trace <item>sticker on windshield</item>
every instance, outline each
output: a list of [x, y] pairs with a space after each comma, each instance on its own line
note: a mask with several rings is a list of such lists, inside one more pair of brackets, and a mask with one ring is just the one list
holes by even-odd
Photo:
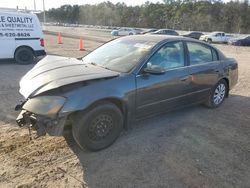
[[134, 47], [146, 49], [150, 49], [151, 47], [151, 45], [144, 44], [140, 43], [136, 43], [134, 46]]

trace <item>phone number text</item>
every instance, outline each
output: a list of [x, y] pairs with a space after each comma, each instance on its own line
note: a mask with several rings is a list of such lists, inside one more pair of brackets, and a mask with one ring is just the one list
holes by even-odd
[[30, 37], [30, 33], [0, 33], [0, 37]]

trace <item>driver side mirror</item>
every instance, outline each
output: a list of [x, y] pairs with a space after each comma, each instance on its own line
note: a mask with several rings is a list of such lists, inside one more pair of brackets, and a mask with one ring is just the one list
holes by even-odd
[[148, 62], [147, 65], [146, 69], [145, 67], [143, 71], [146, 73], [153, 74], [164, 74], [165, 73], [165, 69], [164, 69], [158, 65], [152, 65], [152, 63]]

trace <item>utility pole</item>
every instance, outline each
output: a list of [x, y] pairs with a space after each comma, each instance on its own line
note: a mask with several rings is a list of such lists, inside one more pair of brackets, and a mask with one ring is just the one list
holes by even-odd
[[34, 0], [34, 10], [36, 10], [36, 0]]
[[45, 10], [45, 0], [43, 0], [43, 11], [44, 23], [46, 23], [46, 19]]

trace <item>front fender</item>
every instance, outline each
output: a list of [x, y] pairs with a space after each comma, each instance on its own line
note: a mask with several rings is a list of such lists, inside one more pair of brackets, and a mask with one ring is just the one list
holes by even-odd
[[60, 112], [63, 113], [71, 113], [77, 111], [85, 110], [86, 109], [98, 101], [107, 99], [111, 99], [118, 100], [125, 104], [130, 112], [135, 108], [135, 81], [134, 76], [130, 75], [122, 77], [118, 77], [111, 79], [99, 81], [98, 80], [91, 83], [91, 82], [86, 86], [81, 87], [64, 94], [64, 97], [68, 98], [67, 99], [67, 100]]
[[[63, 113], [70, 113], [76, 111], [84, 110], [86, 109], [98, 101], [108, 99], [112, 99], [119, 100], [125, 102], [122, 95], [118, 93], [112, 95], [107, 93], [98, 94], [96, 93], [95, 94], [93, 93], [86, 92], [86, 89], [84, 93], [80, 88], [77, 92], [76, 90], [75, 93], [66, 97], [69, 99], [67, 101], [63, 107], [60, 112]], [[94, 91], [92, 92], [97, 92], [98, 91]]]

